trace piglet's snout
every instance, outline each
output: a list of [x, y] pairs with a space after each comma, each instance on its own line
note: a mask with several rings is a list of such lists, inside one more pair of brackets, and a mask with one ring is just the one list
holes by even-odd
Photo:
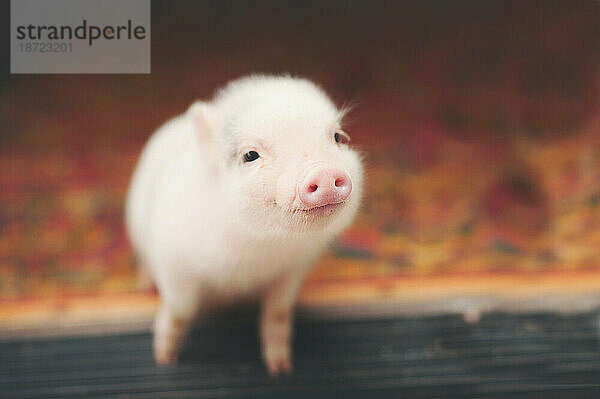
[[306, 207], [311, 208], [319, 207], [332, 204], [340, 203], [347, 199], [352, 190], [352, 183], [349, 176], [343, 171], [337, 168], [320, 166], [311, 169], [300, 183], [298, 189], [299, 199]]

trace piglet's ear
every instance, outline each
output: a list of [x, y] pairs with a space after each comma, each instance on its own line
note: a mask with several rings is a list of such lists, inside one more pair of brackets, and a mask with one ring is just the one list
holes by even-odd
[[218, 148], [215, 135], [215, 131], [217, 123], [217, 113], [215, 107], [209, 103], [198, 101], [191, 105], [187, 112], [193, 122], [201, 149], [204, 160], [213, 173], [218, 174], [219, 166]]
[[208, 140], [212, 140], [212, 135], [213, 137], [217, 117], [215, 107], [209, 103], [198, 101], [190, 106], [187, 112], [191, 116], [197, 131], [198, 136], [201, 142]]

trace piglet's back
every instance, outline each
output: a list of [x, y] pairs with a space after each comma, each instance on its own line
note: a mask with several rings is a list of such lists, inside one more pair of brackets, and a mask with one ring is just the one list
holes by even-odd
[[144, 254], [145, 246], [149, 244], [150, 224], [156, 211], [156, 200], [160, 192], [164, 190], [164, 186], [170, 179], [166, 174], [172, 173], [173, 165], [186, 153], [199, 144], [195, 140], [193, 123], [186, 113], [167, 122], [155, 132], [144, 147], [134, 172], [126, 201], [126, 225], [132, 245], [138, 256]]

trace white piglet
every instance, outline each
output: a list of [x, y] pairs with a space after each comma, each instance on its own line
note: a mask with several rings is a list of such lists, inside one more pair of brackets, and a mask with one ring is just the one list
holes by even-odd
[[359, 154], [348, 145], [349, 138], [341, 129], [342, 114], [321, 89], [307, 80], [283, 76], [250, 76], [230, 83], [209, 102], [196, 102], [184, 114], [169, 121], [156, 132], [145, 146], [131, 182], [126, 205], [126, 222], [131, 242], [142, 266], [149, 271], [159, 291], [161, 302], [155, 321], [154, 340], [155, 360], [162, 365], [174, 362], [183, 339], [194, 317], [203, 309], [245, 299], [256, 298], [261, 304], [260, 331], [263, 358], [270, 373], [291, 372], [291, 341], [294, 303], [305, 276], [311, 266], [336, 236], [350, 224], [359, 206], [362, 191], [363, 169]]

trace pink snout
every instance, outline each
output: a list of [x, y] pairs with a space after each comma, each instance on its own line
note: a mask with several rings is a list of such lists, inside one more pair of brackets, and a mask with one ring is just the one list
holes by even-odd
[[301, 182], [298, 188], [299, 196], [300, 201], [308, 208], [313, 208], [340, 203], [347, 199], [352, 190], [352, 183], [348, 175], [341, 170], [335, 168], [322, 166], [310, 170], [303, 182]]

